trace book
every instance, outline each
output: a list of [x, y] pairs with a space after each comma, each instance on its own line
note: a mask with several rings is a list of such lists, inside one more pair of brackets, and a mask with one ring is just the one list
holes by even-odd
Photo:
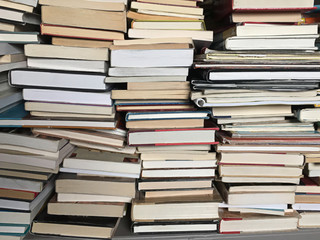
[[176, 81], [168, 82], [164, 82], [160, 81], [158, 82], [128, 82], [127, 85], [127, 90], [169, 90], [173, 88], [176, 89], [190, 89], [190, 83], [186, 81], [184, 82], [174, 82]]
[[188, 76], [188, 70], [190, 69], [183, 67], [172, 67], [168, 68], [166, 67], [162, 67], [154, 68], [156, 67], [150, 68], [139, 68], [125, 67], [117, 68], [119, 67], [112, 68], [111, 66], [108, 71], [108, 75], [114, 77], [147, 77], [162, 76], [160, 77], [167, 76], [177, 76], [184, 77]]
[[134, 29], [164, 29], [169, 30], [167, 29], [182, 30], [206, 30], [205, 27], [204, 22], [199, 20], [193, 21], [175, 21], [170, 22], [160, 21], [139, 21], [136, 20], [132, 21], [131, 26]]
[[141, 176], [142, 179], [150, 179], [169, 178], [188, 178], [186, 177], [195, 178], [213, 178], [215, 175], [215, 169], [213, 168], [192, 168], [188, 169], [151, 169], [153, 170], [147, 169], [142, 169]]
[[160, 112], [128, 112], [125, 119], [127, 122], [130, 121], [152, 120], [177, 119], [209, 119], [208, 115], [211, 112], [207, 111], [172, 111], [170, 112], [162, 111]]
[[138, 2], [134, 1], [133, 3], [132, 1], [131, 7], [132, 9], [147, 10], [165, 12], [177, 13], [184, 14], [196, 15], [200, 16], [203, 14], [203, 10], [202, 8], [194, 7], [173, 6], [167, 5], [155, 4], [143, 2]]
[[38, 0], [12, 0], [12, 2], [20, 3], [26, 5], [36, 7], [38, 3]]
[[27, 62], [25, 61], [19, 61], [21, 62], [9, 63], [1, 63], [0, 66], [0, 72], [3, 72], [18, 68], [26, 68], [27, 66]]
[[22, 47], [18, 45], [11, 44], [3, 42], [1, 42], [0, 45], [0, 53], [1, 55], [14, 54], [19, 54], [23, 53], [23, 47]]
[[[94, 29], [109, 30], [113, 31], [126, 32], [126, 16], [125, 12], [118, 12], [104, 11], [87, 9], [79, 8], [68, 7], [50, 6], [41, 6], [42, 15], [42, 23], [45, 24], [58, 25], [74, 27]], [[59, 18], [55, 17], [59, 14]], [[77, 21], [73, 21], [76, 17]]]
[[51, 195], [54, 189], [54, 178], [52, 178], [46, 185], [44, 189], [39, 193], [35, 199], [31, 201], [21, 200], [1, 199], [0, 200], [0, 207], [3, 208], [15, 210], [34, 211], [32, 210], [38, 211], [42, 207], [45, 202]]
[[107, 146], [112, 146], [117, 148], [121, 148], [125, 146], [124, 145], [125, 137], [114, 134], [106, 133], [92, 130], [84, 129], [80, 130], [62, 129], [52, 129], [38, 128], [34, 128], [33, 131], [34, 134], [38, 134], [42, 135], [55, 137], [68, 139], [78, 141]]
[[17, 3], [5, 0], [1, 0], [0, 2], [0, 6], [6, 8], [23, 11], [25, 12], [29, 12], [32, 13], [34, 9], [34, 7], [32, 6], [24, 5], [26, 4]]
[[136, 233], [160, 233], [183, 232], [197, 232], [208, 231], [213, 232], [217, 231], [217, 221], [212, 220], [214, 221], [187, 221], [164, 222], [159, 223], [151, 222], [141, 222], [133, 223], [133, 232]]
[[12, 22], [12, 23], [27, 24], [39, 25], [40, 23], [40, 15], [33, 13], [26, 12], [14, 10], [6, 8], [0, 8], [0, 15], [2, 20]]
[[72, 128], [90, 128], [95, 129], [93, 128], [111, 129], [115, 128], [115, 121], [109, 122], [102, 121], [96, 120], [97, 121], [89, 120], [63, 120], [59, 119], [53, 120], [46, 119], [32, 118], [24, 109], [23, 103], [17, 105], [12, 107], [0, 114], [0, 125], [8, 127], [8, 126], [13, 127], [48, 127], [59, 128], [63, 127]]
[[70, 38], [56, 37], [52, 37], [52, 44], [55, 45], [63, 46], [78, 47], [90, 47], [97, 48], [101, 47], [108, 48], [113, 44], [111, 43], [113, 42], [109, 41], [89, 40], [85, 39]]
[[62, 59], [46, 58], [35, 58], [29, 57], [27, 60], [27, 64], [29, 68], [46, 69], [69, 71], [91, 72], [98, 73], [102, 73], [106, 74], [107, 70], [107, 66], [106, 62], [101, 60], [97, 61], [89, 60]]
[[117, 196], [122, 197], [133, 198], [135, 195], [135, 181], [131, 179], [113, 178], [102, 177], [96, 176], [78, 176], [69, 174], [60, 175], [56, 182], [55, 189], [57, 193], [82, 194], [94, 195]]
[[51, 215], [46, 213], [46, 209], [44, 209], [37, 217], [32, 223], [31, 232], [38, 234], [46, 234], [63, 236], [88, 238], [92, 237], [97, 238], [110, 238], [112, 237], [117, 226], [120, 218], [95, 217], [79, 216], [73, 216]]
[[129, 129], [154, 129], [173, 128], [182, 128], [180, 127], [189, 128], [199, 128], [204, 126], [204, 119], [172, 119], [166, 120], [146, 120], [130, 121], [126, 122], [126, 127]]
[[86, 202], [88, 203], [82, 202], [58, 202], [55, 194], [48, 203], [47, 208], [47, 213], [51, 215], [77, 216], [108, 217], [113, 217], [122, 218], [126, 210], [126, 205], [123, 203], [108, 203], [100, 202], [94, 203]]
[[46, 24], [42, 24], [40, 25], [41, 33], [42, 35], [46, 35], [58, 37], [82, 38], [86, 39], [95, 40], [106, 40], [110, 41], [115, 39], [122, 40], [124, 39], [124, 33], [120, 32], [109, 31], [103, 30], [90, 29], [82, 28], [71, 27], [55, 25]]
[[175, 46], [179, 46], [182, 44], [188, 44], [192, 45], [193, 43], [192, 38], [188, 37], [169, 37], [167, 38], [161, 37], [159, 38], [142, 39], [138, 39], [118, 40], [114, 40], [113, 43], [114, 46], [121, 46], [126, 45], [124, 46], [135, 45], [143, 45], [152, 47], [157, 45], [149, 45], [152, 44], [178, 44]]
[[301, 38], [299, 35], [295, 35], [295, 37], [286, 37], [288, 38], [280, 37], [281, 38], [273, 37], [260, 37], [262, 38], [254, 37], [256, 38], [250, 37], [231, 37], [227, 39], [223, 44], [224, 48], [228, 50], [267, 50], [265, 49], [274, 50], [314, 50], [318, 47], [315, 47], [315, 41], [318, 35], [301, 35]]
[[276, 11], [283, 10], [306, 9], [312, 9], [314, 6], [314, 2], [311, 0], [307, 0], [302, 2], [297, 0], [288, 2], [284, 0], [278, 1], [274, 0], [270, 1], [262, 0], [257, 1], [253, 0], [239, 0], [235, 1], [234, 0], [230, 1], [227, 1], [233, 4], [232, 6], [233, 10], [239, 11], [258, 10], [272, 10]]
[[190, 20], [190, 16], [172, 16], [158, 15], [146, 14], [130, 10], [127, 13], [127, 18], [137, 20], [152, 20], [163, 21], [161, 20], [168, 21], [175, 21], [186, 20]]
[[25, 58], [24, 54], [11, 54], [9, 55], [4, 55], [0, 57], [0, 63], [6, 63], [19, 62], [24, 61], [26, 60], [26, 56]]
[[222, 219], [219, 226], [219, 232], [222, 234], [231, 234], [257, 232], [286, 231], [293, 230], [297, 230], [298, 216], [297, 212], [289, 213], [286, 215], [281, 217], [277, 216], [268, 215], [260, 214], [243, 214], [225, 211], [223, 211], [221, 215]]
[[166, 129], [160, 130], [128, 131], [128, 145], [131, 146], [152, 145], [156, 146], [161, 145], [183, 145], [187, 144], [191, 145], [196, 144], [215, 144], [215, 132], [219, 128], [214, 127], [212, 128], [205, 128], [183, 129]]
[[319, 223], [319, 212], [312, 212], [304, 211], [299, 214], [299, 217], [298, 228], [318, 228], [320, 224]]
[[139, 174], [141, 170], [140, 161], [136, 155], [128, 155], [116, 153], [112, 153], [85, 149], [86, 148], [78, 148], [72, 155], [64, 160], [63, 165], [64, 168], [76, 168], [80, 169], [101, 171], [112, 172], [122, 172], [126, 173]]
[[24, 100], [31, 101], [37, 101], [61, 103], [80, 104], [102, 105], [107, 106], [112, 106], [111, 96], [110, 92], [95, 92], [73, 91], [56, 90], [42, 89], [23, 89], [23, 96]]
[[13, 199], [28, 200], [32, 200], [36, 197], [38, 193], [36, 192], [26, 191], [22, 190], [8, 189], [0, 189], [0, 197], [2, 198]]
[[17, 87], [31, 87], [52, 88], [75, 89], [86, 90], [99, 91], [104, 91], [109, 90], [112, 86], [112, 84], [106, 84], [104, 81], [105, 76], [101, 74], [91, 74], [63, 72], [54, 71], [50, 70], [41, 70], [23, 69], [18, 70], [11, 70], [9, 76], [11, 85]]
[[1, 176], [12, 177], [22, 178], [24, 179], [43, 180], [48, 180], [52, 175], [52, 173], [45, 173], [29, 171], [18, 170], [14, 170], [6, 169], [5, 166], [3, 167], [1, 167], [0, 172]]
[[108, 116], [112, 115], [114, 112], [114, 107], [112, 106], [98, 106], [94, 105], [78, 104], [57, 103], [51, 102], [39, 102], [27, 101], [29, 102], [25, 102], [25, 110], [28, 111], [38, 111], [42, 112], [53, 111], [57, 113], [59, 112], [64, 113], [71, 113], [88, 114], [92, 114], [90, 115], [96, 114]]
[[14, 178], [0, 177], [1, 181], [0, 188], [2, 190], [8, 189], [15, 190], [27, 191], [31, 192], [38, 193], [42, 191], [45, 185], [45, 183], [41, 181], [28, 180], [16, 178]]
[[232, 22], [236, 23], [247, 22], [266, 22], [279, 23], [279, 22], [283, 23], [294, 22], [298, 22], [302, 19], [302, 15], [300, 11], [293, 11], [285, 12], [281, 11], [263, 12], [251, 11], [249, 12], [234, 12], [231, 14]]
[[59, 46], [55, 45], [43, 44], [26, 44], [25, 47], [25, 55], [29, 57], [55, 58], [69, 59], [86, 60], [95, 60], [108, 61], [109, 59], [108, 52], [108, 48], [89, 48], [71, 47]]
[[166, 49], [142, 50], [140, 49], [136, 50], [132, 49], [128, 50], [123, 49], [115, 50], [111, 49], [111, 62], [110, 60], [111, 67], [186, 67], [191, 66], [193, 58], [193, 54], [194, 50], [192, 49]]
[[0, 42], [6, 43], [17, 44], [23, 44], [36, 43], [40, 43], [39, 34], [38, 32], [15, 32], [1, 31], [0, 34]]
[[125, 10], [125, 5], [123, 2], [103, 1], [88, 1], [84, 0], [80, 1], [69, 1], [67, 2], [59, 0], [58, 1], [48, 0], [39, 0], [39, 4], [42, 5], [54, 6], [65, 7], [72, 7], [77, 6], [77, 8], [87, 9], [98, 10], [109, 11], [113, 11], [120, 12]]
[[319, 113], [320, 113], [318, 108], [305, 108], [303, 109], [298, 109], [295, 113], [295, 115], [299, 121], [304, 122], [318, 122], [320, 119]]
[[218, 211], [218, 207], [220, 202], [222, 201], [219, 195], [216, 191], [213, 191], [213, 195], [205, 196], [182, 197], [168, 198], [143, 199], [141, 200], [135, 199], [132, 204], [132, 213], [131, 217], [132, 221], [138, 222], [155, 221], [160, 221], [191, 220], [206, 220], [219, 218]]
[[143, 29], [132, 29], [132, 28], [128, 30], [128, 34], [129, 38], [159, 38], [163, 37], [167, 38], [171, 36], [172, 37], [190, 37], [194, 40], [204, 41], [208, 41], [212, 42], [213, 40], [213, 31], [206, 31], [178, 30], [171, 30]]
[[141, 90], [143, 91], [137, 90], [112, 90], [111, 94], [111, 98], [114, 99], [177, 99], [184, 100], [189, 99], [189, 90], [161, 90], [147, 91]]

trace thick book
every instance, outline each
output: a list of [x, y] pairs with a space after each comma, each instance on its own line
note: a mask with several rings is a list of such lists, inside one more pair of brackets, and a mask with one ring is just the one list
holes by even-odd
[[106, 41], [117, 40], [123, 40], [124, 38], [124, 33], [120, 32], [111, 31], [95, 29], [80, 28], [74, 27], [63, 26], [46, 24], [42, 24], [40, 25], [41, 29], [41, 33], [42, 35], [46, 35], [58, 37], [78, 38], [81, 39], [102, 40], [108, 40]]
[[[121, 12], [104, 11], [87, 9], [70, 7], [48, 6], [41, 6], [42, 14], [42, 23], [47, 24], [67, 26], [83, 28], [96, 29], [116, 31], [122, 32], [126, 32], [126, 15], [125, 11]], [[78, 21], [74, 21], [75, 18]], [[59, 15], [59, 17], [56, 16]]]
[[116, 178], [93, 176], [78, 176], [74, 174], [61, 174], [56, 181], [56, 189], [55, 189], [57, 193], [77, 194], [100, 195], [105, 196], [109, 196], [133, 198], [135, 197], [135, 180], [131, 179], [121, 178]]
[[37, 217], [32, 223], [31, 232], [37, 234], [46, 234], [53, 235], [75, 237], [92, 238], [104, 239], [112, 237], [120, 219], [120, 218], [95, 217], [83, 216], [73, 216], [51, 215], [46, 213], [46, 209], [44, 209]]
[[108, 48], [94, 48], [74, 47], [70, 47], [53, 45], [45, 44], [29, 44], [25, 46], [25, 54], [27, 57], [31, 57], [54, 58], [68, 59], [87, 60], [94, 60], [109, 61], [109, 53]]
[[135, 199], [132, 204], [132, 210], [131, 215], [132, 221], [138, 222], [159, 221], [171, 221], [169, 222], [180, 220], [211, 220], [219, 218], [218, 209], [219, 209], [219, 205], [222, 201], [218, 193], [214, 190], [212, 195], [202, 196], [181, 197], [165, 198], [143, 199], [141, 200]]
[[[142, 49], [117, 49], [113, 50], [111, 47], [111, 57], [110, 55], [111, 61], [111, 67], [187, 67], [192, 65], [193, 59], [193, 55], [194, 51], [192, 48], [182, 49], [150, 49], [146, 50]], [[149, 46], [152, 48], [152, 45]]]
[[25, 111], [23, 103], [21, 103], [12, 107], [0, 114], [0, 125], [4, 127], [28, 127], [26, 128], [35, 127], [42, 127], [59, 128], [63, 127], [70, 128], [76, 128], [105, 129], [115, 129], [116, 125], [115, 121], [107, 122], [108, 121], [90, 120], [80, 120], [60, 119], [56, 119], [36, 118], [32, 117]]
[[47, 210], [48, 214], [53, 215], [76, 216], [109, 217], [113, 217], [122, 218], [126, 212], [126, 203], [116, 203], [94, 202], [57, 202], [57, 197], [56, 195], [52, 197], [47, 206]]
[[160, 130], [130, 131], [128, 133], [128, 145], [133, 146], [151, 145], [155, 146], [166, 145], [183, 145], [206, 144], [216, 144], [215, 137], [215, 131], [219, 129], [216, 126], [211, 128], [205, 128], [183, 129], [166, 129]]
[[139, 174], [141, 170], [140, 162], [137, 155], [128, 155], [116, 153], [112, 153], [106, 152], [101, 151], [99, 152], [95, 150], [93, 151], [83, 148], [78, 148], [72, 155], [64, 160], [63, 165], [64, 168], [69, 168], [101, 171], [126, 173]]
[[9, 80], [11, 85], [15, 87], [28, 87], [51, 88], [76, 89], [98, 91], [104, 91], [109, 90], [112, 86], [112, 84], [106, 84], [104, 81], [105, 76], [101, 74], [78, 73], [66, 72], [61, 72], [49, 70], [43, 70], [21, 69], [14, 70], [10, 71], [9, 76]]
[[297, 226], [299, 217], [299, 214], [295, 211], [284, 216], [275, 216], [262, 214], [258, 214], [244, 213], [244, 214], [229, 212], [225, 210], [221, 214], [222, 219], [221, 219], [219, 227], [219, 232], [222, 234], [237, 234], [241, 233], [264, 232], [287, 231], [297, 230]]

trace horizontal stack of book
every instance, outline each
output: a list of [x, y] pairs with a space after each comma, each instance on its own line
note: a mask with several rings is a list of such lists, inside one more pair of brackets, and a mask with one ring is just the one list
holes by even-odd
[[137, 0], [131, 2], [131, 8], [128, 12], [128, 18], [132, 20], [131, 27], [128, 31], [129, 38], [161, 38], [168, 37], [172, 38], [177, 37], [191, 37], [197, 46], [202, 47], [206, 45], [209, 46], [213, 39], [213, 31], [206, 30], [206, 27], [204, 21], [204, 11], [201, 5], [204, 5], [203, 0], [190, 1], [186, 0], [171, 1], [165, 0]]
[[64, 158], [70, 156], [74, 148], [67, 140], [62, 139], [35, 137], [29, 130], [13, 129], [14, 130], [0, 132], [0, 153], [1, 157], [0, 172], [0, 190], [0, 208], [1, 206], [0, 217], [1, 227], [0, 239], [20, 240], [30, 230], [30, 225], [35, 217], [46, 203], [52, 194], [54, 189], [54, 183], [60, 164]]

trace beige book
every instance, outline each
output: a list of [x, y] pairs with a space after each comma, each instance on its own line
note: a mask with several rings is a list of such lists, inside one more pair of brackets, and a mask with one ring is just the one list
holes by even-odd
[[32, 13], [34, 9], [34, 7], [18, 3], [11, 1], [4, 0], [0, 0], [0, 7], [3, 7], [17, 10], [27, 12]]
[[145, 194], [145, 198], [164, 198], [173, 197], [192, 196], [199, 196], [204, 195], [208, 196], [213, 195], [213, 190], [212, 188], [210, 189], [204, 189], [186, 190], [179, 190], [161, 191], [146, 191]]
[[86, 60], [99, 60], [108, 61], [109, 57], [108, 52], [108, 48], [90, 48], [70, 47], [60, 46], [45, 44], [26, 44], [25, 47], [25, 52], [26, 56], [31, 57], [55, 58], [71, 59]]
[[78, 39], [68, 38], [56, 37], [52, 37], [52, 44], [55, 45], [65, 46], [76, 47], [81, 47], [100, 48], [109, 48], [112, 44], [112, 42], [110, 41], [89, 40], [85, 39]]
[[190, 83], [188, 82], [128, 82], [127, 85], [127, 90], [167, 90], [174, 89], [178, 90], [178, 89], [182, 90], [186, 89], [186, 90], [190, 89]]
[[144, 20], [161, 21], [178, 21], [185, 20], [189, 20], [191, 19], [187, 17], [183, 17], [165, 16], [157, 15], [145, 14], [132, 11], [128, 11], [127, 14], [127, 18], [135, 20]]
[[183, 0], [137, 0], [137, 2], [153, 3], [156, 4], [172, 5], [181, 6], [192, 7], [196, 7], [197, 5], [197, 1]]
[[164, 90], [146, 91], [140, 91], [134, 90], [136, 91], [126, 90], [112, 90], [112, 99], [189, 99], [189, 90], [168, 90], [162, 91]]
[[69, 0], [67, 1], [63, 0], [39, 0], [39, 4], [44, 5], [54, 6], [67, 7], [75, 8], [90, 9], [95, 10], [116, 11], [124, 11], [125, 7], [124, 3], [118, 2], [105, 2], [101, 1], [83, 0]]
[[26, 60], [26, 56], [23, 54], [9, 54], [7, 55], [1, 55], [0, 58], [0, 63], [10, 63], [24, 61]]
[[46, 24], [59, 25], [70, 26], [74, 27], [87, 28], [109, 30], [118, 31], [122, 32], [126, 32], [126, 12], [112, 12], [93, 10], [88, 9], [72, 8], [64, 7], [46, 6], [42, 6], [42, 23]]
[[301, 12], [234, 12], [236, 13], [232, 13], [232, 21], [236, 23], [243, 22], [294, 22], [299, 22], [301, 19]]
[[48, 35], [64, 37], [81, 38], [91, 39], [98, 40], [123, 40], [124, 38], [124, 33], [120, 32], [101, 30], [93, 29], [77, 28], [64, 26], [60, 26], [41, 24], [41, 34], [44, 35]]

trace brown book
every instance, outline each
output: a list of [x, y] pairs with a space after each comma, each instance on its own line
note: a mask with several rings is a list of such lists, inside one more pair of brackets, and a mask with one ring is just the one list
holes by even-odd
[[77, 8], [60, 7], [50, 6], [41, 6], [42, 14], [42, 23], [47, 24], [60, 25], [76, 27], [98, 29], [118, 31], [122, 32], [126, 32], [126, 12], [112, 12], [93, 10]]
[[65, 46], [76, 47], [80, 47], [99, 48], [108, 48], [112, 45], [112, 41], [104, 41], [92, 40], [80, 39], [68, 38], [56, 37], [52, 37], [52, 44], [55, 45]]
[[38, 194], [37, 192], [23, 191], [22, 190], [6, 189], [0, 188], [0, 198], [10, 198], [24, 200], [28, 200], [32, 201]]
[[120, 32], [102, 30], [92, 29], [63, 26], [44, 24], [40, 24], [41, 30], [41, 34], [44, 35], [56, 36], [61, 37], [80, 38], [98, 40], [123, 40], [124, 38], [124, 33]]
[[181, 90], [190, 89], [190, 83], [188, 82], [128, 82], [127, 85], [127, 90], [171, 90], [169, 89]]
[[133, 90], [135, 91], [129, 90], [112, 90], [112, 99], [189, 99], [190, 90], [163, 90], [145, 91], [141, 91]]
[[156, 120], [136, 121], [130, 121], [126, 122], [126, 127], [130, 129], [152, 129], [173, 128], [202, 128], [204, 125], [204, 119], [171, 119], [167, 120]]

